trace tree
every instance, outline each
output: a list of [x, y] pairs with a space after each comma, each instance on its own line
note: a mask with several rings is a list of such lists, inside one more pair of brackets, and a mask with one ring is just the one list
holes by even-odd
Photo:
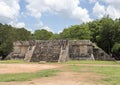
[[97, 20], [87, 23], [91, 32], [91, 41], [93, 42], [97, 42], [100, 36], [100, 28], [101, 30], [100, 20]]
[[51, 40], [57, 40], [61, 39], [59, 34], [53, 34], [50, 39]]
[[76, 40], [85, 39], [90, 39], [91, 37], [91, 30], [90, 32], [89, 28], [87, 24], [82, 24], [80, 25], [75, 25], [63, 30], [63, 31], [60, 35], [62, 39], [78, 39]]
[[29, 31], [24, 28], [16, 28], [15, 31], [14, 36], [16, 36], [16, 40], [22, 41], [29, 40], [31, 35], [30, 31]]
[[21, 41], [28, 40], [29, 40], [30, 32], [23, 28], [18, 29], [13, 27], [9, 25], [6, 25], [0, 24], [0, 57], [1, 55], [3, 60], [12, 50], [13, 46], [13, 42], [19, 40], [23, 40]]
[[114, 34], [113, 37], [114, 35], [113, 39], [114, 37], [114, 42], [116, 42], [120, 43], [120, 17], [118, 20], [117, 18], [114, 22], [114, 29], [113, 27], [114, 31], [113, 29]]
[[53, 33], [48, 31], [44, 29], [40, 29], [42, 30], [36, 30], [33, 35], [34, 35], [35, 39], [40, 40], [49, 40], [53, 34]]
[[118, 60], [120, 60], [120, 43], [115, 43], [112, 49], [113, 57]]
[[114, 43], [114, 22], [111, 18], [107, 17], [104, 17], [106, 18], [102, 18], [100, 21], [100, 24], [101, 26], [99, 38], [97, 42], [100, 47], [108, 53], [111, 53], [111, 50]]
[[3, 60], [9, 53], [12, 49], [13, 45], [12, 32], [12, 27], [7, 25], [4, 25], [0, 24], [0, 57], [1, 55]]

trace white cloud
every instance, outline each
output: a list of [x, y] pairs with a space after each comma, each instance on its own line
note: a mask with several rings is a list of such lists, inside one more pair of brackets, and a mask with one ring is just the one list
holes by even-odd
[[96, 2], [94, 7], [93, 8], [93, 14], [99, 18], [103, 17], [106, 13], [105, 8], [105, 6], [104, 5], [100, 5], [99, 2]]
[[31, 27], [35, 29], [27, 29], [30, 30], [32, 33], [36, 30], [44, 29], [48, 31], [54, 32], [50, 27], [46, 25], [41, 21], [39, 21], [38, 23], [31, 25], [33, 26]]
[[94, 3], [98, 0], [89, 0], [90, 3]]
[[25, 23], [21, 22], [18, 22], [15, 26], [15, 27], [20, 28], [21, 28], [25, 27]]
[[41, 17], [43, 13], [49, 13], [47, 12], [54, 14], [62, 16], [66, 18], [70, 18], [79, 20], [83, 22], [89, 21], [91, 20], [88, 13], [88, 10], [84, 8], [84, 9], [79, 6], [80, 5], [80, 1], [78, 0], [34, 0], [36, 1], [32, 0], [25, 0], [29, 3], [28, 4], [26, 7], [28, 11], [29, 11], [32, 16], [39, 18]]
[[119, 18], [120, 18], [120, 9], [118, 9], [110, 5], [107, 7], [107, 13], [110, 17], [114, 19]]
[[79, 19], [84, 22], [91, 21], [90, 17], [89, 19], [88, 11], [85, 9], [83, 9], [79, 7], [78, 7], [74, 9], [72, 14], [72, 18]]
[[25, 23], [23, 22], [15, 22], [11, 21], [11, 22], [7, 24], [14, 26], [13, 27], [19, 28], [23, 28], [24, 27], [25, 29]]
[[120, 4], [120, 0], [104, 0], [102, 1], [111, 5], [113, 5], [119, 7], [120, 7], [119, 4]]
[[5, 23], [7, 23], [11, 21], [11, 20], [15, 20], [16, 18], [19, 14], [20, 7], [19, 6], [19, 2], [18, 4], [19, 0], [0, 0], [0, 22]]
[[41, 21], [35, 25], [38, 27], [40, 27], [44, 26], [43, 22]]
[[37, 29], [44, 29], [48, 31], [54, 32], [52, 29], [45, 25], [44, 25], [42, 21], [41, 21], [37, 24], [36, 25]]
[[94, 14], [99, 18], [103, 17], [103, 15], [108, 15], [112, 18], [114, 19], [119, 18], [120, 18], [120, 5], [119, 7], [120, 3], [120, 0], [101, 0], [102, 2], [106, 4], [106, 5], [99, 4], [100, 1], [100, 0], [99, 1], [99, 2], [96, 2], [94, 7], [93, 10], [93, 14]]
[[45, 29], [46, 30], [54, 33], [54, 31], [50, 28], [48, 26], [44, 26], [40, 29]]
[[108, 5], [106, 11], [109, 16], [114, 19], [116, 18], [120, 18], [120, 0], [104, 0], [103, 2], [107, 3]]

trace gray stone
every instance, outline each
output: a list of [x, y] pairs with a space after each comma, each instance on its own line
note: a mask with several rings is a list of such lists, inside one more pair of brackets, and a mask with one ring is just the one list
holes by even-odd
[[69, 60], [110, 60], [111, 58], [110, 56], [101, 49], [99, 48], [89, 40], [35, 40], [33, 41], [26, 41], [22, 42], [20, 41], [14, 42], [14, 47], [13, 52], [10, 53], [7, 58], [12, 59], [23, 59], [27, 62], [38, 62], [42, 61], [51, 62], [65, 62]]

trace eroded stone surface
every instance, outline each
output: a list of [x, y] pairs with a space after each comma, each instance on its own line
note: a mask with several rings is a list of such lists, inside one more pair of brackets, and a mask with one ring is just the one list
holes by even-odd
[[14, 48], [13, 53], [12, 51], [8, 57], [11, 59], [23, 59], [28, 62], [32, 61], [33, 62], [38, 62], [43, 61], [52, 62], [56, 61], [60, 62], [64, 62], [71, 59], [72, 60], [109, 60], [112, 58], [107, 54], [103, 51], [103, 50], [99, 48], [95, 48], [95, 44], [94, 46], [93, 43], [89, 40], [36, 40], [32, 41], [18, 41], [14, 43]]

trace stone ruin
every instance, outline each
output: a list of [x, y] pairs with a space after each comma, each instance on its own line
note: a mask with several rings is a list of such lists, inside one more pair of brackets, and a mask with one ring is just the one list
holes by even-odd
[[51, 62], [64, 62], [70, 60], [111, 60], [111, 57], [101, 49], [99, 48], [89, 40], [32, 40], [30, 41], [20, 41], [14, 42], [14, 47], [13, 52], [10, 53], [7, 57], [7, 59], [24, 59], [24, 61], [29, 62], [38, 62], [42, 61]]

